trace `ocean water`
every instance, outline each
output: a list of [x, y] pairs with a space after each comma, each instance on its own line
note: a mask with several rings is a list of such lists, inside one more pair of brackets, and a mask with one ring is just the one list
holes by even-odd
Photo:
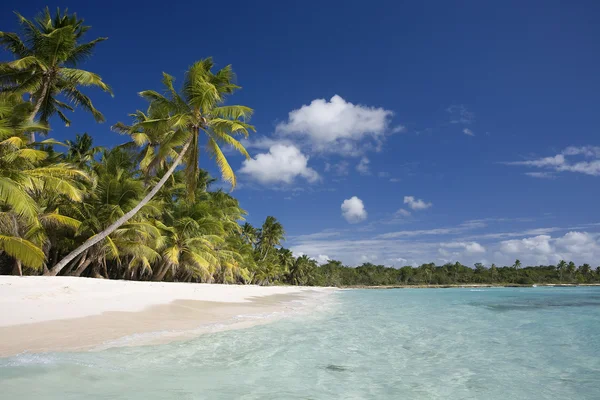
[[116, 348], [96, 352], [32, 354], [0, 359], [0, 398], [9, 399], [288, 399], [600, 399], [600, 288], [574, 288], [527, 288], [356, 290], [341, 291], [330, 296], [324, 305], [306, 315], [293, 315], [270, 324], [244, 329], [207, 334], [189, 341], [152, 346]]

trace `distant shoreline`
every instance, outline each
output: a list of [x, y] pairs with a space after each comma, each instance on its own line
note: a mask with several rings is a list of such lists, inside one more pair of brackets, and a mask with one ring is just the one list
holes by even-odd
[[385, 285], [371, 286], [363, 285], [341, 286], [340, 289], [433, 289], [456, 288], [500, 288], [523, 287], [582, 287], [580, 286], [589, 287], [600, 287], [599, 283], [564, 284], [556, 284], [541, 283], [537, 284], [456, 284], [440, 285], [436, 284], [428, 285], [424, 285], [420, 284], [416, 285]]

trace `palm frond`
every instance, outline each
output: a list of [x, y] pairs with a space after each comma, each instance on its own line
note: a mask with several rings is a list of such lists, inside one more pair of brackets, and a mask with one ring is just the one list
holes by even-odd
[[0, 249], [8, 255], [21, 261], [23, 265], [36, 269], [40, 269], [43, 265], [45, 260], [44, 252], [37, 246], [31, 242], [22, 238], [0, 234]]
[[231, 184], [231, 189], [235, 188], [236, 184], [236, 179], [235, 174], [221, 150], [215, 140], [211, 137], [208, 142], [207, 149], [214, 158], [221, 173], [223, 180]]

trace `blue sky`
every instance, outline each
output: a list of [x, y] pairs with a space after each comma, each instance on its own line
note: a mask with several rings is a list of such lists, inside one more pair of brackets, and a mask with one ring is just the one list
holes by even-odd
[[[254, 160], [247, 162], [231, 154], [232, 165], [238, 173], [239, 186], [234, 193], [249, 213], [248, 220], [257, 226], [269, 214], [281, 220], [288, 234], [286, 246], [321, 260], [334, 257], [352, 265], [367, 261], [397, 266], [433, 261], [439, 264], [449, 261], [511, 264], [517, 257], [526, 263], [548, 263], [563, 259], [600, 264], [600, 216], [598, 212], [600, 157], [598, 122], [600, 8], [597, 2], [520, 1], [394, 2], [322, 1], [196, 2], [190, 4], [147, 1], [62, 2], [58, 5], [76, 11], [93, 27], [88, 37], [109, 36], [85, 67], [99, 74], [115, 89], [114, 99], [101, 92], [90, 93], [108, 122], [96, 125], [90, 116], [76, 111], [71, 128], [63, 128], [57, 120], [51, 136], [63, 140], [85, 131], [93, 135], [98, 145], [111, 146], [125, 141], [108, 127], [145, 105], [136, 92], [159, 88], [163, 70], [181, 79], [184, 71], [194, 61], [211, 55], [219, 66], [232, 64], [243, 89], [230, 101], [254, 107], [257, 132], [247, 143]], [[12, 9], [32, 18], [47, 2], [3, 2], [0, 20], [2, 31], [18, 30]], [[216, 173], [207, 156], [200, 165]]]

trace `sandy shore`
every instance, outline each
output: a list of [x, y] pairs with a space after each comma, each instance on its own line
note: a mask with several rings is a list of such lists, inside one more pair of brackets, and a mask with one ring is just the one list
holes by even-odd
[[24, 277], [0, 276], [0, 356], [8, 356], [26, 352], [40, 352], [100, 349], [116, 346], [147, 344], [189, 338], [204, 332], [244, 327], [266, 322], [290, 313], [305, 310], [322, 302], [321, 298], [331, 293], [332, 289], [292, 287], [272, 287], [121, 281], [68, 277]]

